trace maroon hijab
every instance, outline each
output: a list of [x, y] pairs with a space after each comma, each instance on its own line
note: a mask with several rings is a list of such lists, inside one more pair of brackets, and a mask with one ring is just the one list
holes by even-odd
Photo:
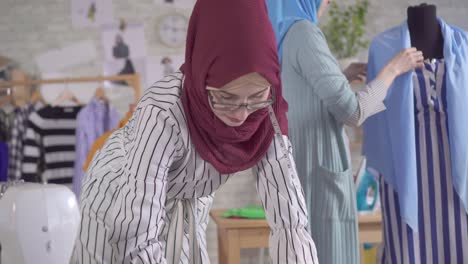
[[183, 105], [191, 137], [197, 151], [204, 160], [210, 163], [220, 172], [224, 174], [237, 172], [250, 168], [263, 158], [271, 144], [274, 135], [274, 131], [266, 109], [256, 111], [249, 116], [243, 125], [237, 127], [230, 127], [215, 116], [209, 104], [206, 86], [221, 87], [235, 79], [249, 73], [257, 72], [270, 82], [276, 93], [276, 101], [273, 106], [277, 118], [283, 134], [287, 134], [287, 121], [286, 117], [287, 103], [282, 97], [279, 64], [275, 36], [268, 16], [265, 0], [198, 0], [191, 16], [188, 30], [185, 63], [181, 68], [185, 76], [182, 98]]

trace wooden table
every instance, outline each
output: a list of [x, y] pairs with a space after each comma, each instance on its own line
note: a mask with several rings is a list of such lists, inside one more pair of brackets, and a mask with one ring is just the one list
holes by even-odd
[[359, 228], [359, 239], [361, 244], [366, 243], [378, 243], [382, 242], [382, 219], [380, 211], [379, 213], [366, 215], [360, 215], [358, 220]]
[[360, 247], [361, 263], [363, 263], [364, 250], [363, 243], [382, 243], [382, 219], [380, 211], [378, 214], [360, 215], [358, 221], [359, 229], [359, 240], [361, 244]]
[[[240, 250], [244, 248], [263, 248], [268, 247], [270, 229], [266, 220], [232, 219], [222, 218], [221, 215], [227, 210], [220, 209], [212, 210], [209, 214], [217, 225], [218, 239], [218, 252], [220, 264], [240, 264]], [[361, 244], [365, 242], [372, 243], [377, 243], [382, 241], [381, 213], [373, 215], [365, 215], [359, 216], [359, 237]], [[361, 253], [362, 255], [362, 246]]]
[[266, 248], [268, 245], [270, 230], [269, 226], [266, 220], [234, 219], [222, 218], [221, 215], [227, 210], [213, 210], [209, 213], [217, 226], [218, 238], [218, 246], [219, 264], [240, 264], [240, 250], [244, 248]]

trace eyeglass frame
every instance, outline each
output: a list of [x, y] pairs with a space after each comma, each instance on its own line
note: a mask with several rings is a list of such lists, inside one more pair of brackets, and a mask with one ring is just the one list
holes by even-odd
[[[250, 111], [255, 111], [266, 108], [271, 105], [275, 103], [276, 99], [276, 95], [275, 91], [272, 86], [269, 86], [270, 90], [271, 98], [266, 101], [265, 101], [254, 103], [230, 104], [219, 103], [213, 102], [213, 95], [211, 94], [212, 90], [214, 92], [220, 91], [219, 89], [213, 88], [206, 88], [207, 91], [208, 89], [208, 97], [210, 105], [213, 109], [223, 111], [236, 111], [243, 107]], [[266, 102], [266, 106], [264, 107], [254, 109], [250, 109], [249, 106], [253, 105], [262, 104]], [[220, 109], [215, 107], [215, 105], [220, 105], [229, 107], [237, 107], [233, 109]]]

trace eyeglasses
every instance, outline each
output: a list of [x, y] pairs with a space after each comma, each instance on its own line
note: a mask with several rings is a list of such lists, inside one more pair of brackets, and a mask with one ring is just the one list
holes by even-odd
[[[213, 109], [224, 111], [235, 111], [243, 107], [244, 107], [249, 111], [254, 111], [262, 109], [267, 107], [271, 105], [275, 102], [275, 94], [274, 89], [270, 87], [270, 97], [268, 100], [264, 101], [258, 101], [252, 100], [254, 101], [250, 103], [234, 104], [236, 103], [225, 102], [221, 103], [217, 102], [214, 101], [215, 94], [220, 92], [216, 89], [207, 89], [208, 91], [208, 95], [210, 104]], [[219, 98], [222, 96], [217, 96], [215, 97]]]

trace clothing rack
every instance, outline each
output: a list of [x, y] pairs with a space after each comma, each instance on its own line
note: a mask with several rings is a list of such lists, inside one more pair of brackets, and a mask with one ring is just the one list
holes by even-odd
[[10, 87], [6, 89], [10, 89], [15, 86], [25, 86], [43, 84], [66, 83], [76, 83], [91, 82], [114, 81], [126, 81], [130, 87], [134, 88], [135, 96], [135, 103], [138, 101], [141, 95], [141, 89], [140, 76], [137, 74], [129, 74], [127, 75], [101, 76], [91, 77], [79, 77], [71, 78], [49, 79], [28, 80], [20, 81], [14, 81], [0, 82], [0, 89], [5, 89], [4, 87]]

